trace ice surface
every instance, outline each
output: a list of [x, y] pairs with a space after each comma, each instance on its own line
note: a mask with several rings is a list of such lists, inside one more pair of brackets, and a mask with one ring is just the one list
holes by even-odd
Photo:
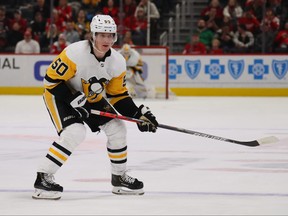
[[64, 192], [60, 201], [35, 200], [31, 198], [38, 162], [45, 156], [50, 145], [57, 136], [45, 107], [41, 96], [0, 96], [1, 103], [0, 114], [0, 215], [288, 215], [288, 97], [180, 97], [174, 100], [136, 100], [137, 105], [144, 104], [150, 107], [160, 123], [242, 141], [248, 141], [274, 135], [280, 140], [275, 143], [262, 145], [257, 147], [248, 147], [159, 128], [156, 134], [139, 132], [134, 123], [126, 122], [128, 130], [128, 162], [129, 174], [138, 178], [144, 182], [145, 196], [118, 196], [111, 193], [110, 174], [110, 166], [106, 150], [106, 136], [102, 133], [97, 134], [88, 131], [86, 139], [73, 153], [67, 162], [56, 174], [56, 182], [64, 186]]

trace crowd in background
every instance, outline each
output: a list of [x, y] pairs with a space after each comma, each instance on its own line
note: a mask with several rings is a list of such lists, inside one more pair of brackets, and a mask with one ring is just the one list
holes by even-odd
[[[93, 16], [98, 13], [107, 14], [113, 17], [118, 27], [119, 45], [126, 43], [132, 45], [146, 45], [148, 24], [147, 20], [148, 6], [150, 11], [151, 25], [151, 36], [157, 35], [158, 20], [161, 19], [162, 14], [171, 12], [179, 1], [167, 0], [122, 0], [124, 7], [120, 8], [120, 0], [83, 0], [79, 1], [65, 0], [43, 0], [14, 0], [6, 1], [0, 0], [0, 52], [31, 53], [51, 53], [56, 54], [60, 52], [68, 45], [77, 41], [90, 38], [89, 24]], [[191, 36], [190, 41], [183, 48], [183, 54], [196, 54], [248, 53], [263, 52], [268, 53], [287, 52], [288, 48], [288, 1], [282, 0], [211, 0], [203, 10], [197, 23], [197, 27]]]
[[[148, 6], [150, 7], [151, 27], [153, 29], [153, 20], [158, 20], [160, 16], [159, 6], [165, 10], [165, 7], [169, 11], [170, 8], [169, 3], [173, 1], [156, 0], [158, 5], [147, 0], [123, 0], [123, 10], [120, 10], [119, 4], [120, 0], [84, 0], [80, 1], [56, 0], [52, 1], [52, 8], [50, 0], [24, 0], [20, 1], [14, 0], [8, 1], [0, 1], [0, 52], [14, 52], [18, 42], [22, 41], [22, 46], [26, 41], [26, 45], [33, 42], [33, 46], [38, 42], [40, 47], [40, 52], [58, 53], [67, 45], [83, 39], [89, 39], [90, 35], [89, 23], [94, 15], [99, 14], [106, 14], [112, 16], [118, 26], [118, 38], [123, 39], [122, 43], [126, 43], [138, 45], [146, 45], [147, 21]], [[34, 49], [27, 47], [23, 49], [30, 53]]]
[[288, 0], [211, 0], [209, 4], [201, 13], [200, 18], [197, 23], [197, 27], [191, 36], [190, 42], [185, 45], [183, 52], [185, 54], [204, 54], [208, 53], [212, 54], [235, 53], [288, 53]]

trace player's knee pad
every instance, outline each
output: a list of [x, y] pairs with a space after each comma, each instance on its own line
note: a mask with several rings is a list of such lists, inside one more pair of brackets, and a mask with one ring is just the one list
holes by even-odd
[[75, 123], [75, 124], [70, 125], [64, 129], [60, 135], [60, 139], [59, 144], [65, 147], [70, 151], [72, 152], [80, 143], [84, 141], [86, 133], [86, 129], [84, 125], [79, 123]]
[[115, 148], [121, 148], [125, 146], [126, 146], [126, 132], [127, 134], [126, 126], [121, 120], [117, 119], [113, 119], [104, 125], [100, 127], [105, 133], [107, 137], [108, 141], [107, 143], [107, 147], [110, 148], [114, 149]]

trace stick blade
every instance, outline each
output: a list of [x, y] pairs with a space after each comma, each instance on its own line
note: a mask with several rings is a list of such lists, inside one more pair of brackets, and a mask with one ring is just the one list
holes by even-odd
[[279, 139], [274, 136], [269, 136], [271, 137], [260, 138], [260, 139], [246, 142], [238, 141], [233, 140], [233, 142], [238, 144], [247, 146], [252, 147], [261, 146], [259, 145], [268, 144], [274, 143], [279, 141]]
[[276, 137], [274, 136], [271, 136], [263, 138], [257, 140], [257, 142], [261, 145], [265, 144], [269, 144], [274, 143], [279, 141], [280, 140]]

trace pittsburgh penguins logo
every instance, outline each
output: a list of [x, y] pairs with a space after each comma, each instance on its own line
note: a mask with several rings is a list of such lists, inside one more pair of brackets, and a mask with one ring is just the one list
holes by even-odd
[[107, 79], [103, 78], [102, 77], [99, 81], [96, 77], [92, 77], [87, 81], [83, 79], [81, 79], [82, 83], [82, 85], [85, 95], [86, 95], [89, 102], [96, 102], [97, 100], [98, 95], [102, 93], [103, 92], [105, 87], [108, 83], [109, 82]]

